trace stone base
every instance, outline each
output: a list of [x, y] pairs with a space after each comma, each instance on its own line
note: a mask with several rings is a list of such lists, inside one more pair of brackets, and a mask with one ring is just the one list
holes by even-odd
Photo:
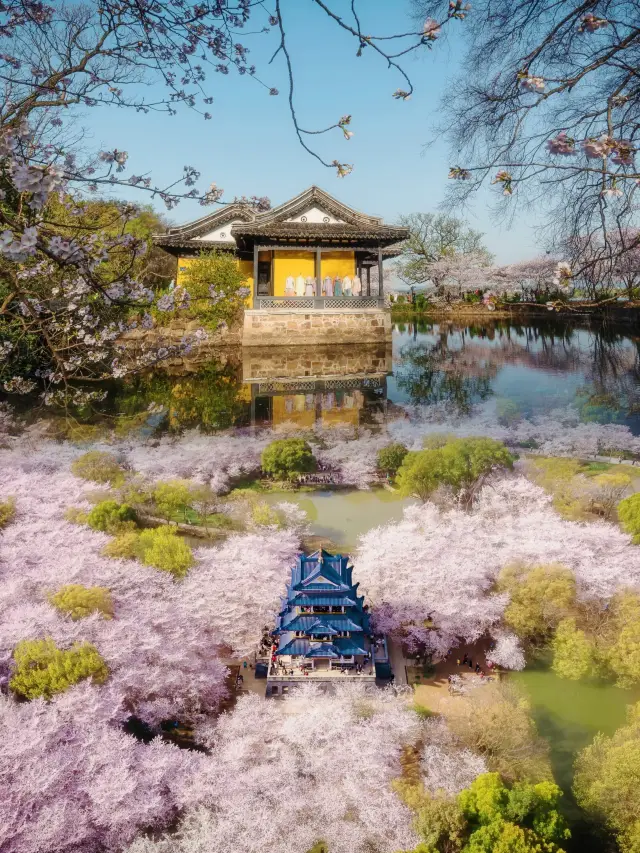
[[346, 309], [332, 310], [321, 309], [281, 310], [245, 310], [242, 346], [277, 346], [340, 343], [379, 343], [391, 340], [392, 331], [390, 310], [374, 308], [355, 310]]
[[243, 350], [243, 381], [248, 382], [261, 382], [273, 380], [285, 381], [300, 378], [311, 378], [315, 379], [358, 376], [385, 375], [392, 373], [392, 348], [389, 342], [372, 344], [368, 343], [355, 347], [345, 344], [319, 344], [310, 349], [299, 345], [284, 347], [273, 345], [263, 348], [254, 345]]

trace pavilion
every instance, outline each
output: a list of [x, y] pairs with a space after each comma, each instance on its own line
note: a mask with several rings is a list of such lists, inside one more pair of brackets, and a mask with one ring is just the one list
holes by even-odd
[[267, 686], [267, 695], [277, 694], [284, 686], [311, 677], [314, 681], [350, 677], [375, 681], [374, 661], [375, 653], [369, 615], [362, 596], [358, 596], [358, 583], [354, 584], [348, 557], [339, 554], [333, 555], [322, 549], [308, 556], [299, 556], [293, 569], [287, 593], [283, 598], [274, 633], [278, 639], [270, 667]]
[[[204, 217], [154, 236], [154, 243], [177, 258], [177, 285], [181, 285], [193, 260], [204, 250], [216, 250], [234, 253], [249, 290], [245, 309], [243, 343], [250, 346], [280, 345], [289, 343], [376, 342], [390, 338], [390, 321], [384, 317], [383, 278], [383, 261], [401, 254], [401, 243], [409, 236], [406, 228], [385, 224], [381, 218], [351, 208], [318, 187], [313, 186], [288, 201], [266, 212], [258, 212], [245, 202], [229, 204]], [[378, 270], [377, 284], [372, 283], [371, 270], [374, 266]]]

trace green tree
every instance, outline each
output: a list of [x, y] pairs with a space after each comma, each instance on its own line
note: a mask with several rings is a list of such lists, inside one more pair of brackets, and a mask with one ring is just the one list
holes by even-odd
[[470, 786], [459, 794], [458, 801], [469, 826], [469, 839], [463, 849], [464, 853], [534, 853], [538, 851], [561, 851], [557, 844], [570, 837], [570, 833], [557, 808], [562, 792], [556, 784], [550, 781], [535, 783], [517, 782], [508, 786], [496, 772], [480, 775]]
[[575, 619], [567, 618], [559, 623], [555, 636], [552, 642], [553, 658], [552, 668], [561, 677], [573, 680], [596, 677], [600, 671], [596, 644], [584, 631], [577, 627]]
[[156, 319], [165, 322], [174, 316], [196, 318], [203, 326], [215, 330], [222, 321], [230, 325], [240, 316], [248, 290], [245, 285], [246, 278], [239, 268], [235, 256], [229, 252], [213, 250], [202, 253], [189, 264], [181, 280], [182, 285], [189, 295], [189, 307], [175, 312], [156, 312]]
[[610, 630], [610, 638], [604, 653], [608, 667], [616, 678], [616, 683], [622, 687], [630, 687], [640, 681], [640, 597], [637, 593], [630, 590], [619, 592], [610, 603], [610, 608], [612, 616]]
[[545, 565], [529, 568], [517, 565], [503, 567], [498, 580], [498, 591], [509, 593], [510, 599], [503, 616], [505, 623], [522, 639], [533, 644], [542, 644], [548, 641], [562, 619], [570, 615], [575, 608], [576, 594], [576, 585], [573, 573], [568, 569], [560, 565]]
[[83, 479], [103, 484], [108, 483], [114, 486], [121, 485], [124, 481], [124, 470], [119, 464], [115, 456], [107, 452], [97, 451], [90, 451], [76, 458], [71, 466], [71, 470], [74, 475]]
[[182, 513], [186, 521], [186, 511], [191, 505], [191, 494], [189, 481], [181, 480], [173, 480], [165, 482], [160, 482], [156, 486], [153, 493], [153, 499], [161, 515], [168, 521], [172, 520], [177, 514]]
[[47, 638], [42, 640], [22, 640], [16, 647], [13, 654], [15, 665], [10, 681], [10, 688], [17, 694], [27, 699], [43, 698], [48, 699], [86, 678], [90, 678], [97, 683], [103, 683], [109, 676], [106, 664], [95, 647], [88, 643], [78, 643], [66, 650], [58, 649], [53, 639]]
[[97, 586], [87, 587], [79, 584], [65, 585], [56, 593], [50, 597], [50, 601], [54, 607], [64, 613], [69, 614], [74, 621], [87, 617], [93, 613], [100, 613], [109, 619], [113, 618], [114, 612], [114, 607], [110, 591], [106, 588]]
[[415, 823], [415, 827], [423, 842], [413, 853], [434, 853], [438, 851], [445, 853], [455, 853], [461, 849], [467, 825], [462, 809], [456, 800], [447, 796], [437, 794], [432, 796], [425, 794], [421, 799]]
[[597, 734], [592, 743], [580, 752], [576, 760], [573, 789], [577, 802], [594, 820], [605, 824], [616, 836], [621, 850], [625, 853], [637, 853], [640, 847], [640, 702], [629, 709], [627, 724], [619, 729], [611, 736]]
[[620, 501], [617, 507], [618, 517], [625, 531], [633, 536], [633, 540], [635, 544], [640, 544], [640, 491]]
[[262, 470], [267, 474], [277, 479], [293, 479], [299, 474], [315, 471], [317, 464], [310, 445], [303, 439], [290, 438], [276, 440], [272, 442], [264, 449], [261, 459]]
[[139, 555], [139, 533], [136, 531], [126, 531], [118, 535], [108, 542], [101, 551], [104, 555], [113, 559], [136, 559]]
[[377, 454], [377, 468], [383, 472], [391, 475], [395, 475], [408, 452], [407, 448], [402, 443], [392, 443], [379, 450]]
[[144, 530], [139, 534], [136, 546], [136, 552], [143, 563], [171, 574], [178, 578], [184, 577], [194, 563], [192, 551], [188, 544], [178, 536], [175, 528], [165, 526], [156, 528]]
[[112, 500], [106, 500], [100, 502], [94, 506], [87, 516], [87, 524], [94, 529], [110, 533], [116, 533], [135, 525], [136, 515], [132, 507], [126, 504], [120, 504], [116, 501]]
[[440, 448], [408, 453], [399, 469], [397, 480], [402, 492], [407, 495], [416, 495], [426, 501], [440, 485], [447, 487], [460, 499], [463, 506], [470, 508], [477, 493], [488, 475], [495, 470], [512, 469], [514, 459], [501, 442], [486, 438], [465, 438], [451, 440]]

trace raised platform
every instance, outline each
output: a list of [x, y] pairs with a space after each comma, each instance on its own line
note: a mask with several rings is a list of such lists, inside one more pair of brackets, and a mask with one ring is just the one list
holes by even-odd
[[381, 343], [392, 340], [391, 310], [379, 307], [365, 308], [301, 308], [275, 307], [245, 310], [242, 342], [244, 346], [278, 346], [339, 343]]

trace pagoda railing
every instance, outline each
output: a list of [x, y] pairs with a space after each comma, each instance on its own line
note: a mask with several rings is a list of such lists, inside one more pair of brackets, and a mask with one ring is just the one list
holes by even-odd
[[276, 297], [272, 296], [266, 297], [254, 297], [254, 308], [261, 310], [348, 310], [379, 309], [385, 307], [385, 300], [376, 296], [327, 297], [298, 297], [290, 296]]

